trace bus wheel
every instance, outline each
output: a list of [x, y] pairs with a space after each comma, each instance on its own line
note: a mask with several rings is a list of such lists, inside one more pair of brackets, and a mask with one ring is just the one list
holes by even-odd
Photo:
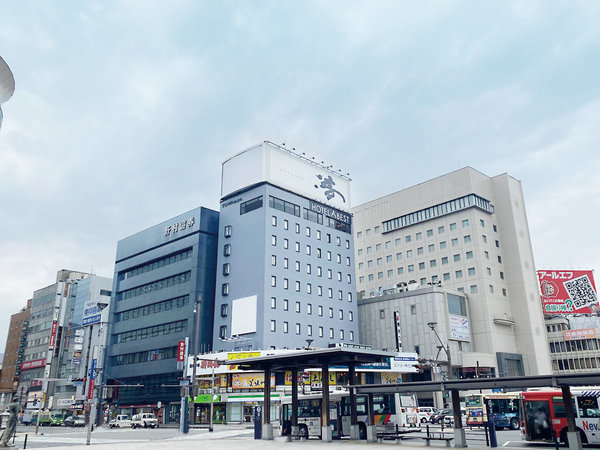
[[366, 425], [363, 423], [359, 423], [359, 439], [362, 440], [366, 440], [367, 438], [367, 432]]
[[519, 421], [517, 418], [512, 418], [510, 422], [510, 428], [513, 430], [517, 430], [520, 428]]
[[306, 425], [299, 425], [298, 432], [300, 438], [303, 438], [308, 439], [309, 435], [308, 429]]

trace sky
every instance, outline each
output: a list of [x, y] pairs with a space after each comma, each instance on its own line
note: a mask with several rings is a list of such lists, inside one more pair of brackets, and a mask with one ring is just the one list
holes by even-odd
[[469, 165], [491, 177], [505, 172], [522, 182], [536, 266], [541, 269], [600, 269], [600, 241], [595, 227], [600, 218], [600, 1], [383, 1], [379, 0], [283, 1], [17, 1], [0, 0], [0, 54], [15, 75], [16, 91], [2, 107], [5, 116], [0, 133], [0, 351], [4, 347], [10, 316], [20, 310], [36, 290], [54, 283], [57, 271], [64, 268], [112, 277], [117, 240], [201, 205], [219, 210], [221, 161], [239, 151], [264, 140], [284, 143], [351, 174], [354, 206]]

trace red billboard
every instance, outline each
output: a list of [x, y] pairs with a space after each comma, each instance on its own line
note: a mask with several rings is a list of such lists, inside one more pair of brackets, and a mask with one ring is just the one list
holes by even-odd
[[564, 270], [540, 270], [537, 272], [542, 296], [543, 310], [544, 314], [592, 314], [599, 312], [598, 299], [592, 271]]
[[178, 344], [178, 350], [177, 357], [177, 361], [180, 362], [185, 360], [186, 352], [186, 350], [185, 341], [179, 341]]
[[44, 367], [46, 363], [46, 359], [44, 357], [43, 359], [39, 359], [27, 361], [23, 362], [20, 366], [21, 370], [27, 370], [42, 367]]

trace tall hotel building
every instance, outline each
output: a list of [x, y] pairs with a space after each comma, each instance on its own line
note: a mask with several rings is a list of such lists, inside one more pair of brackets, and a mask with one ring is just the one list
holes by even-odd
[[[369, 298], [411, 287], [440, 286], [466, 294], [470, 316], [471, 344], [463, 347], [462, 338], [454, 337], [451, 329], [438, 330], [442, 336], [448, 336], [453, 364], [474, 372], [476, 367], [485, 367], [487, 372], [500, 376], [546, 374], [552, 373], [524, 202], [520, 182], [506, 174], [490, 177], [467, 167], [353, 208], [359, 298]], [[414, 304], [412, 323], [427, 331], [428, 314], [419, 314], [419, 304]]]
[[306, 346], [307, 342], [319, 348], [337, 342], [358, 343], [352, 228], [349, 193], [350, 179], [340, 172], [281, 146], [266, 141], [234, 155], [223, 163], [219, 236], [218, 269], [216, 286], [213, 346], [215, 350], [294, 348]]
[[[107, 384], [142, 384], [143, 388], [114, 388], [109, 390], [110, 401], [126, 412], [137, 412], [143, 407], [152, 408], [159, 413], [162, 422], [178, 421], [180, 395], [179, 388], [162, 388], [161, 385], [178, 385], [183, 369], [177, 365], [178, 342], [190, 337], [190, 352], [194, 349], [194, 337], [198, 336], [198, 350], [209, 349], [212, 337], [213, 307], [217, 242], [218, 212], [203, 208], [197, 208], [118, 241], [113, 286], [109, 315], [109, 327], [103, 379]], [[196, 318], [200, 328], [195, 329]]]

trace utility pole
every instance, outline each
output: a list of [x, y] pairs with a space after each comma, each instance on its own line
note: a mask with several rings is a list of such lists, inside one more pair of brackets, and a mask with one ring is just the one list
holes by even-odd
[[195, 319], [194, 335], [193, 350], [193, 362], [191, 386], [191, 400], [189, 404], [189, 410], [188, 419], [191, 423], [195, 423], [195, 406], [194, 401], [197, 394], [196, 385], [197, 387], [196, 376], [199, 334], [200, 310], [202, 299], [202, 294], [198, 294], [194, 309]]

